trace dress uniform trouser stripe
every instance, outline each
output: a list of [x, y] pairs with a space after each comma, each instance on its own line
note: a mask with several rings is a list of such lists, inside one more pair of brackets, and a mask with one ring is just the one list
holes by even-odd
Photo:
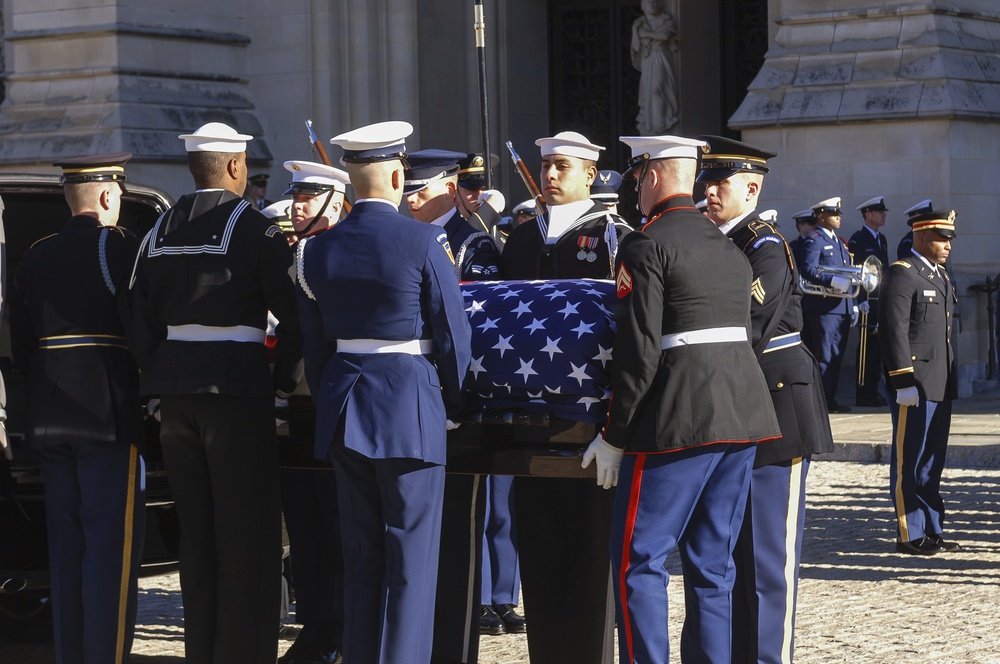
[[785, 588], [786, 595], [785, 602], [785, 615], [783, 623], [783, 636], [781, 650], [781, 661], [792, 663], [792, 644], [794, 624], [796, 593], [796, 576], [798, 541], [799, 534], [798, 525], [802, 502], [800, 497], [803, 490], [802, 481], [803, 460], [801, 456], [792, 460], [790, 471], [790, 481], [788, 497], [788, 507], [785, 528], [786, 537], [785, 548], [786, 555], [784, 568]]
[[622, 562], [618, 571], [621, 613], [625, 624], [623, 630], [626, 636], [627, 648], [630, 663], [635, 661], [631, 620], [628, 601], [628, 595], [627, 574], [630, 562], [630, 552], [640, 494], [644, 464], [647, 455], [641, 453], [636, 455], [636, 461], [629, 490], [629, 498], [627, 510], [622, 549]]
[[463, 638], [463, 647], [462, 652], [466, 654], [469, 652], [474, 609], [479, 607], [481, 599], [474, 597], [475, 578], [480, 569], [476, 564], [476, 553], [482, 546], [481, 537], [477, 538], [476, 517], [478, 498], [482, 476], [477, 474], [473, 476], [472, 498], [469, 516], [469, 567], [466, 585], [468, 590], [467, 603], [465, 614], [465, 632]]
[[897, 420], [897, 434], [895, 439], [897, 472], [895, 494], [896, 510], [901, 541], [906, 542], [910, 541], [906, 516], [907, 512], [903, 492], [904, 470], [904, 445], [908, 414], [908, 406], [900, 404]]
[[115, 658], [114, 664], [122, 664], [126, 655], [124, 652], [127, 627], [126, 623], [128, 614], [129, 588], [131, 584], [133, 529], [138, 450], [136, 445], [131, 445], [130, 450], [127, 495], [124, 513], [124, 538], [121, 580], [119, 599], [117, 636]]

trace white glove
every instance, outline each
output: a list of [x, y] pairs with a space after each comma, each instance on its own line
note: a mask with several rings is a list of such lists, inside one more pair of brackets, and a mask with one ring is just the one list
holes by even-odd
[[851, 314], [851, 323], [852, 327], [858, 324], [859, 317], [859, 306], [854, 304]]
[[867, 300], [862, 302], [858, 305], [858, 309], [860, 313], [866, 315], [870, 313], [870, 305]]
[[850, 291], [852, 287], [852, 283], [849, 278], [837, 276], [833, 276], [831, 279], [831, 286], [835, 289], [841, 292], [846, 293]]
[[912, 386], [896, 391], [896, 403], [902, 406], [915, 407], [919, 406], [919, 393], [916, 386]]
[[505, 207], [506, 204], [504, 195], [499, 190], [483, 190], [479, 195], [477, 201], [480, 207], [484, 203], [488, 203], [497, 213], [501, 213]]
[[287, 398], [281, 398], [276, 396], [274, 401], [275, 413], [275, 424], [276, 428], [288, 423], [288, 409], [289, 403]]
[[0, 448], [2, 448], [4, 457], [9, 461], [11, 461], [13, 457], [12, 450], [4, 422], [0, 420]]
[[623, 455], [623, 450], [607, 443], [603, 438], [602, 434], [598, 433], [594, 440], [590, 443], [583, 456], [581, 467], [586, 469], [592, 461], [596, 459], [597, 484], [605, 489], [609, 489], [618, 484], [619, 471]]
[[461, 423], [457, 423], [447, 418], [446, 423], [446, 430], [449, 431], [455, 430], [461, 426]]
[[160, 398], [152, 398], [147, 401], [146, 407], [147, 415], [153, 417], [157, 422], [161, 422], [160, 403]]

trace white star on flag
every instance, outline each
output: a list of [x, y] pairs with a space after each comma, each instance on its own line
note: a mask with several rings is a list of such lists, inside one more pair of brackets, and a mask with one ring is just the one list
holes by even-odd
[[506, 337], [500, 335], [498, 343], [491, 348], [498, 350], [501, 358], [502, 358], [506, 350], [512, 350], [513, 346], [509, 342], [513, 335]]
[[498, 319], [492, 319], [487, 316], [486, 322], [476, 327], [484, 333], [490, 329], [494, 329], [498, 327], [496, 323], [497, 323]]
[[555, 299], [558, 297], [565, 297], [567, 291], [555, 289], [550, 293], [546, 294], [546, 296], [550, 301]]
[[530, 314], [531, 310], [529, 304], [524, 302], [519, 301], [517, 307], [510, 312], [517, 314], [517, 319], [523, 314]]
[[541, 352], [547, 352], [550, 356], [550, 360], [554, 359], [554, 354], [563, 352], [558, 345], [559, 341], [561, 341], [561, 337], [554, 340], [546, 337], [547, 345], [541, 349]]
[[478, 358], [472, 358], [469, 370], [473, 373], [475, 378], [478, 378], [479, 373], [486, 371], [482, 364], [483, 356]]
[[464, 310], [469, 313], [470, 318], [477, 313], [486, 311], [483, 306], [484, 302], [473, 299], [471, 305]]
[[599, 350], [598, 355], [590, 359], [597, 361], [600, 361], [603, 368], [607, 366], [608, 361], [612, 360], [612, 349], [606, 349], [602, 346], [598, 344], [598, 348]]
[[536, 371], [534, 371], [532, 367], [534, 359], [527, 362], [519, 358], [520, 368], [513, 373], [522, 375], [526, 384], [530, 375], [538, 375]]
[[540, 321], [538, 319], [534, 319], [530, 325], [525, 328], [531, 335], [536, 331], [540, 330], [544, 330], [544, 323], [548, 320], [547, 318]]
[[585, 323], [581, 320], [578, 326], [572, 329], [573, 332], [577, 332], [578, 336], [578, 339], [582, 337], [583, 334], [591, 334], [593, 333], [592, 329], [595, 323]]
[[570, 303], [568, 301], [564, 308], [558, 312], [564, 315], [563, 321], [565, 320], [572, 314], [579, 315], [578, 309], [579, 303]]
[[593, 380], [586, 372], [586, 366], [585, 364], [578, 367], [571, 362], [570, 365], [573, 370], [568, 377], [571, 378], [576, 379], [581, 387], [582, 387], [584, 380]]

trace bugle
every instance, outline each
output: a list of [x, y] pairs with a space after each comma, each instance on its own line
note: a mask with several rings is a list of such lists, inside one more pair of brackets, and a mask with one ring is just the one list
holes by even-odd
[[805, 294], [841, 298], [856, 298], [860, 293], [862, 288], [869, 294], [881, 284], [883, 267], [881, 261], [874, 255], [868, 257], [862, 265], [835, 267], [817, 266], [818, 272], [848, 279], [851, 284], [849, 290], [845, 292], [831, 286], [826, 286], [814, 283], [808, 280], [800, 273], [800, 287]]

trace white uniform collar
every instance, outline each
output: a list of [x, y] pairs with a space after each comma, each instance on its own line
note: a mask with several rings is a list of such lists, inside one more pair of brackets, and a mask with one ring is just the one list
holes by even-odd
[[737, 217], [717, 227], [724, 235], [728, 235], [729, 231], [734, 228], [748, 216], [755, 212], [755, 208], [751, 208]]
[[828, 237], [831, 239], [836, 239], [837, 237], [836, 233], [831, 230], [825, 228], [817, 225], [817, 229], [824, 233]]
[[546, 244], [555, 244], [562, 235], [581, 217], [593, 207], [594, 202], [588, 198], [584, 200], [560, 205], [552, 205], [547, 208], [547, 218], [548, 224], [546, 240]]
[[446, 224], [456, 212], [455, 208], [450, 208], [446, 213], [430, 222], [430, 224], [435, 226], [444, 227]]

